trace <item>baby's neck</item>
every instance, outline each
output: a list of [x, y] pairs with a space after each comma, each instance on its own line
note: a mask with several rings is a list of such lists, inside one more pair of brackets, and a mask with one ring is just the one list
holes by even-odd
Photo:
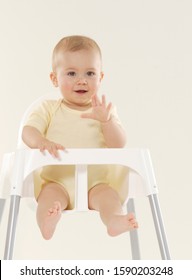
[[63, 101], [62, 101], [65, 105], [71, 109], [81, 111], [85, 111], [92, 107], [91, 102], [86, 104], [78, 105], [80, 104], [71, 103], [63, 99]]

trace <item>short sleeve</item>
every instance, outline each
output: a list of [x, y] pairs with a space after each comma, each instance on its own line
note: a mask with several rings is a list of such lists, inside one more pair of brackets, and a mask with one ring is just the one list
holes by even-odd
[[45, 135], [49, 125], [53, 111], [54, 106], [56, 101], [47, 100], [45, 101], [44, 101], [36, 108], [34, 110], [26, 121], [25, 126], [30, 126], [34, 127], [40, 131], [43, 135]]

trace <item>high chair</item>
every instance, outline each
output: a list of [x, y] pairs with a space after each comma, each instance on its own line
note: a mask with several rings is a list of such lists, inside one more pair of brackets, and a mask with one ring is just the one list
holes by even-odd
[[[128, 168], [129, 172], [124, 181], [124, 187], [129, 188], [128, 197], [123, 206], [125, 211], [131, 212], [135, 212], [134, 199], [139, 196], [146, 196], [149, 200], [160, 251], [162, 259], [170, 260], [170, 255], [165, 231], [161, 212], [157, 195], [158, 191], [149, 151], [145, 149], [67, 149], [67, 151], [60, 151], [60, 160], [54, 158], [47, 152], [43, 155], [39, 150], [27, 148], [23, 146], [21, 139], [21, 132], [26, 119], [34, 107], [44, 99], [55, 99], [59, 96], [51, 94], [51, 96], [43, 96], [31, 105], [26, 112], [21, 123], [18, 138], [18, 149], [13, 153], [5, 154], [2, 163], [0, 178], [0, 209], [2, 214], [5, 199], [10, 195], [11, 197], [4, 256], [4, 259], [12, 259], [16, 229], [17, 220], [19, 212], [20, 199], [27, 196], [34, 197], [33, 189], [33, 172], [45, 165], [76, 165], [76, 170], [75, 177], [76, 181], [75, 186], [75, 205], [73, 210], [67, 210], [63, 212], [88, 211], [93, 211], [88, 209], [87, 184], [87, 166], [103, 164], [124, 166]], [[134, 230], [129, 233], [131, 242], [132, 259], [136, 260], [141, 258], [138, 237], [138, 230]]]

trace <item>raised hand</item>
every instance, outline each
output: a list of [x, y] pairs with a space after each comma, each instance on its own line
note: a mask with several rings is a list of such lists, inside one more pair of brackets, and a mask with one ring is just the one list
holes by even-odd
[[107, 106], [105, 95], [102, 95], [102, 99], [100, 102], [100, 100], [96, 94], [92, 96], [92, 112], [89, 113], [85, 113], [81, 114], [81, 117], [84, 118], [88, 118], [96, 120], [104, 123], [110, 120], [111, 116], [112, 103], [110, 102]]

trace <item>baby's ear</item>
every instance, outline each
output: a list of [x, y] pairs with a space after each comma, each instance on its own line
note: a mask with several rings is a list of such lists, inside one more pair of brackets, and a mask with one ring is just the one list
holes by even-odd
[[100, 82], [104, 77], [104, 72], [101, 72], [100, 75]]
[[52, 72], [50, 74], [50, 78], [52, 82], [55, 87], [58, 87], [58, 83], [56, 75], [56, 73]]

